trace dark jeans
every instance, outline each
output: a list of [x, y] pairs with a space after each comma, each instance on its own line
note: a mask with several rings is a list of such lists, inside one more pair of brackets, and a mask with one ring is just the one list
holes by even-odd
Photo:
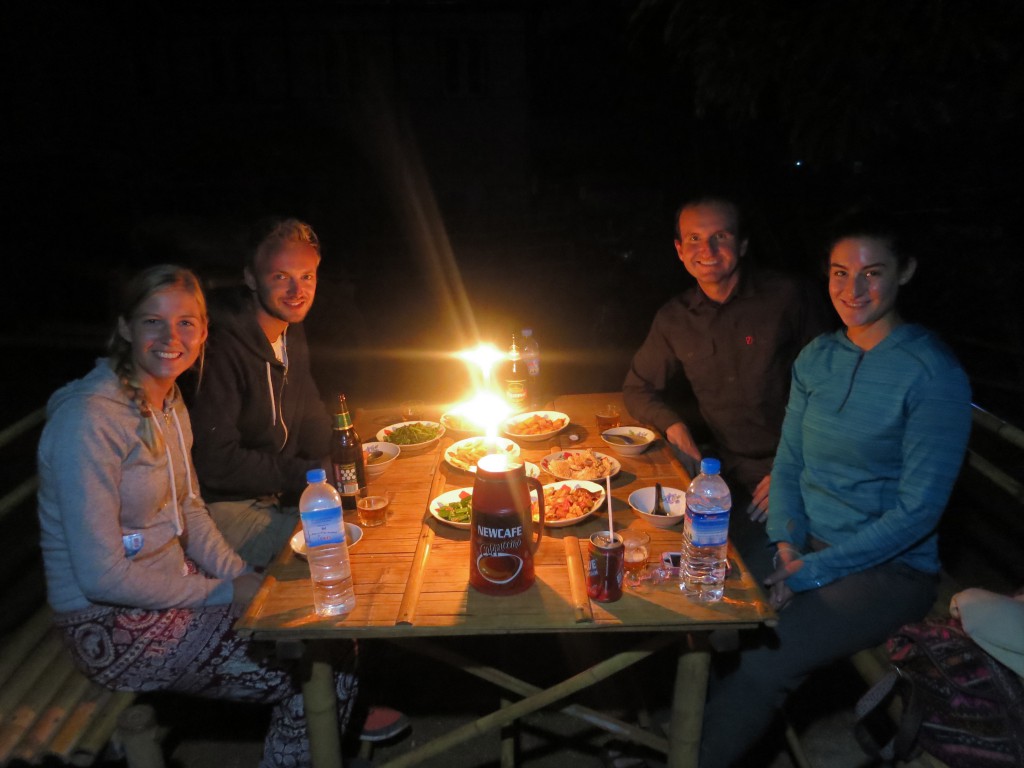
[[936, 600], [937, 577], [897, 563], [888, 563], [851, 575], [823, 587], [798, 594], [780, 613], [773, 640], [740, 652], [737, 667], [709, 684], [709, 696], [705, 711], [700, 760], [700, 768], [727, 768], [735, 763], [763, 733], [790, 692], [796, 689], [812, 671], [882, 642], [903, 624], [920, 620]]

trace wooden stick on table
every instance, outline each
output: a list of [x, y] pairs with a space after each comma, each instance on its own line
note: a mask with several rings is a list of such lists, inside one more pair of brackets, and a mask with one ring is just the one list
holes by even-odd
[[562, 541], [565, 551], [575, 618], [576, 623], [593, 622], [593, 612], [586, 585], [585, 572], [580, 550], [578, 537], [568, 536]]

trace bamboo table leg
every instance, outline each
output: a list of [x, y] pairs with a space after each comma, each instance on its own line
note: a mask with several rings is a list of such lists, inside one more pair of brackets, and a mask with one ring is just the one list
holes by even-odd
[[670, 721], [668, 768], [696, 768], [698, 764], [699, 747], [710, 664], [710, 651], [703, 636], [696, 638], [691, 634], [681, 649], [677, 667]]
[[342, 757], [337, 715], [337, 694], [334, 683], [334, 671], [329, 659], [329, 648], [327, 643], [310, 642], [307, 649], [309, 666], [308, 675], [302, 684], [302, 690], [310, 744], [312, 763], [315, 768], [342, 768]]

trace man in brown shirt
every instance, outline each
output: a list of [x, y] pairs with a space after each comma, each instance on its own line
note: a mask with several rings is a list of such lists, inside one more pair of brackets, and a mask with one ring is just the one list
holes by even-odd
[[634, 357], [623, 388], [626, 405], [633, 416], [660, 429], [690, 473], [695, 475], [703, 454], [682, 414], [686, 411], [686, 382], [723, 465], [723, 471], [735, 492], [742, 489], [750, 499], [749, 517], [762, 522], [767, 512], [770, 473], [788, 398], [792, 363], [806, 342], [832, 327], [823, 289], [816, 291], [812, 283], [768, 270], [757, 269], [745, 261], [749, 243], [741, 228], [739, 209], [730, 200], [702, 197], [684, 204], [678, 211], [675, 246], [679, 259], [697, 283], [659, 309], [648, 336]]

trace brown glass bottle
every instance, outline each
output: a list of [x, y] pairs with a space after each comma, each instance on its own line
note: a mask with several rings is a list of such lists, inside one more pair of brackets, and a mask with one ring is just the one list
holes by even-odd
[[357, 495], [359, 490], [366, 487], [365, 461], [361, 441], [355, 430], [345, 394], [339, 394], [337, 410], [334, 417], [334, 426], [331, 445], [331, 457], [334, 483], [341, 497], [343, 509], [356, 509]]
[[526, 363], [522, 359], [515, 334], [512, 334], [512, 342], [507, 355], [500, 368], [500, 384], [507, 403], [515, 411], [525, 410], [529, 402], [529, 377]]

